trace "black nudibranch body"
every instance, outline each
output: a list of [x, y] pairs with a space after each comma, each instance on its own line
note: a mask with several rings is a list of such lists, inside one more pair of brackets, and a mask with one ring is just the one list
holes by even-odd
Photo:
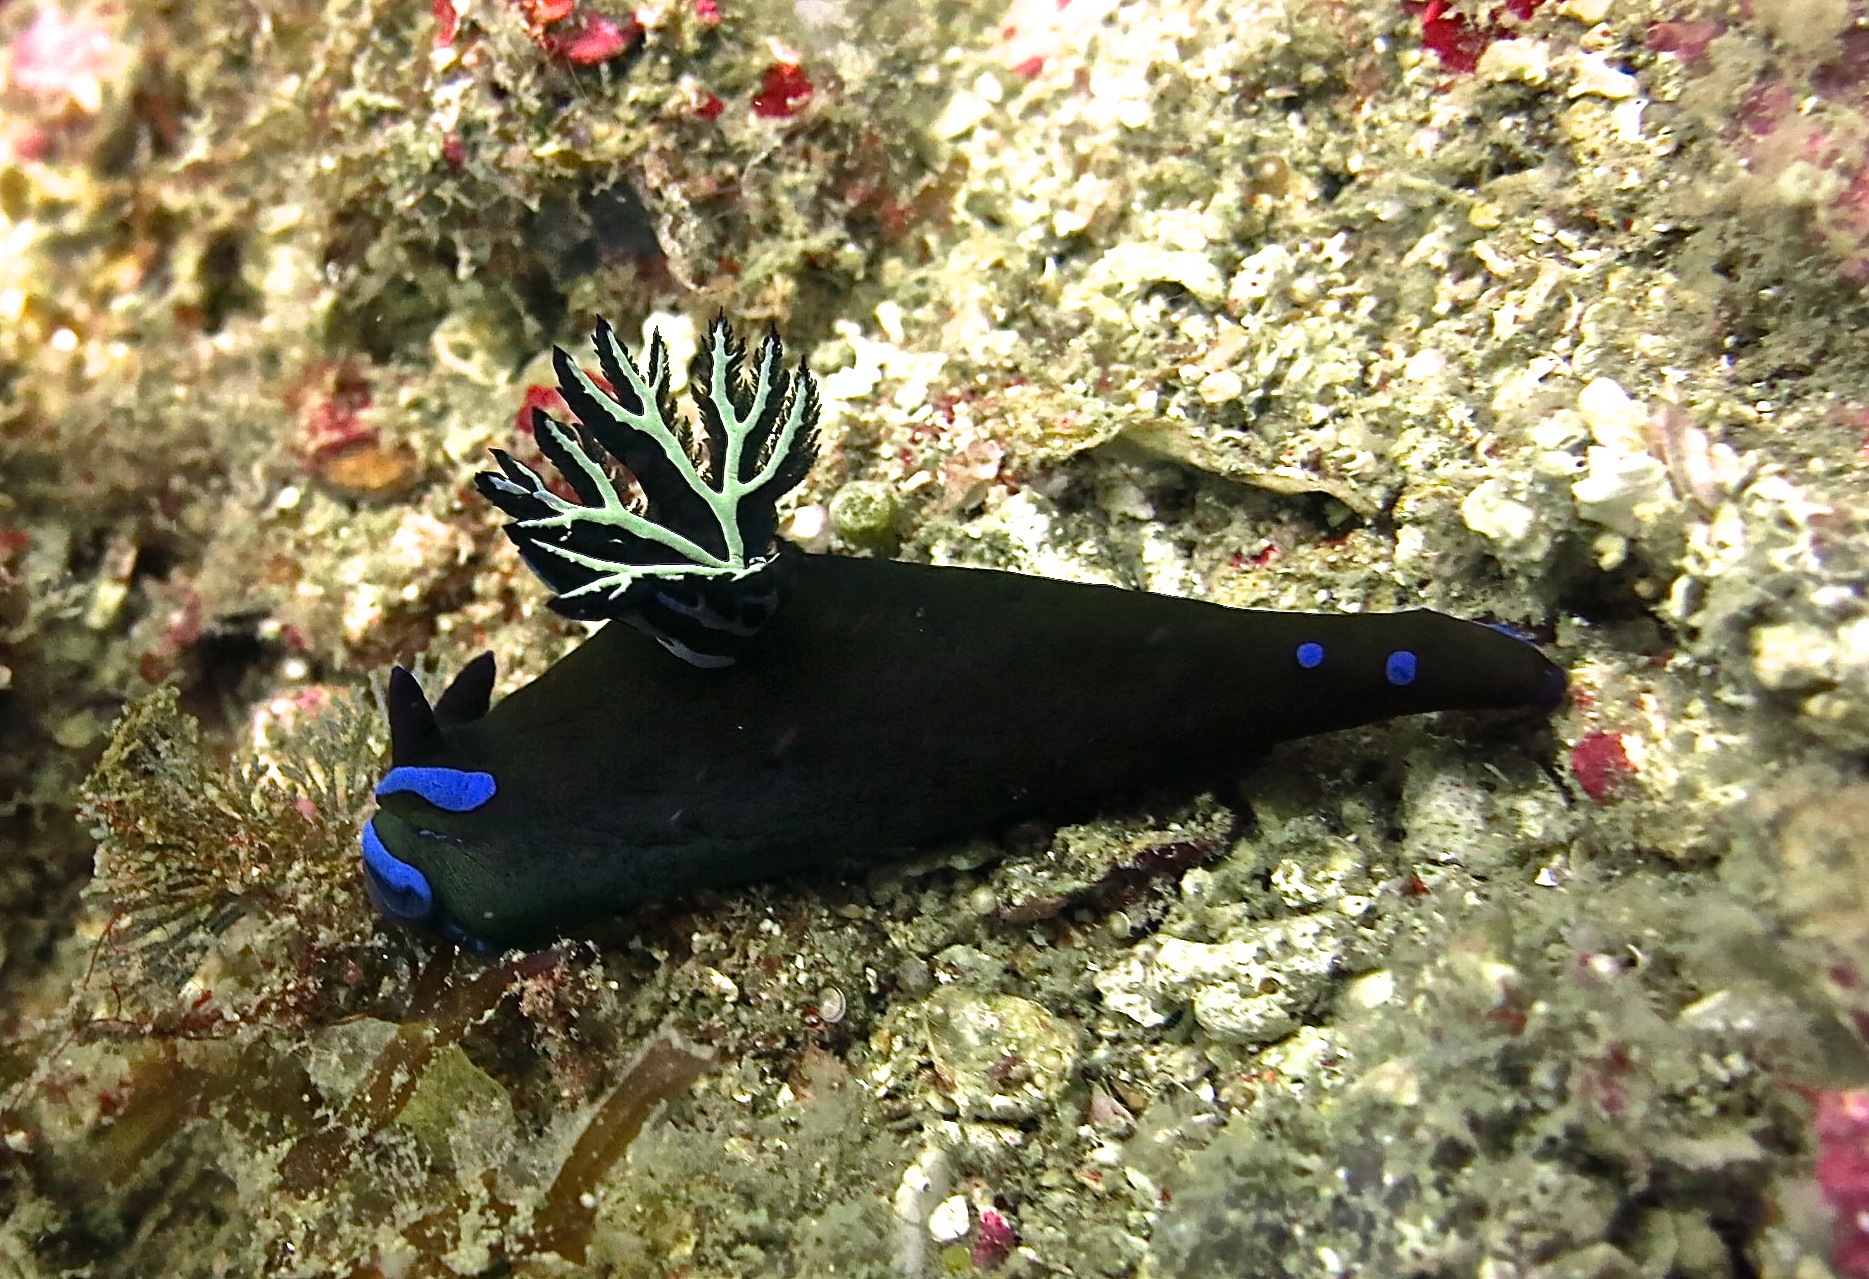
[[[385, 916], [485, 946], [531, 945], [632, 906], [842, 860], [874, 859], [1032, 814], [1081, 813], [1105, 797], [1245, 766], [1277, 742], [1421, 711], [1556, 707], [1566, 676], [1526, 641], [1431, 611], [1349, 615], [1266, 612], [1000, 572], [805, 554], [776, 541], [776, 500], [804, 477], [815, 455], [816, 388], [807, 369], [787, 373], [774, 335], [751, 358], [717, 319], [691, 373], [703, 440], [691, 452], [670, 401], [667, 351], [655, 340], [642, 371], [601, 324], [594, 340], [608, 396], [561, 350], [555, 364], [576, 428], [535, 413], [538, 443], [578, 496], [569, 502], [504, 452], [478, 487], [514, 520], [507, 531], [568, 616], [615, 619], [541, 677], [490, 708], [492, 655], [472, 661], [431, 707], [410, 673], [398, 667], [389, 685], [393, 761], [362, 839], [366, 886]], [[643, 500], [633, 504], [609, 478], [606, 453], [637, 479]]]

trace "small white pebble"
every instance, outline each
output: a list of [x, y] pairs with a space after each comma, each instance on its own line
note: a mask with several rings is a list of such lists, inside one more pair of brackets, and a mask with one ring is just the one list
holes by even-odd
[[877, 305], [874, 313], [879, 327], [891, 344], [899, 346], [905, 341], [904, 315], [902, 307], [892, 300], [885, 300]]
[[1621, 962], [1613, 955], [1602, 952], [1594, 952], [1585, 956], [1583, 963], [1585, 969], [1590, 976], [1598, 980], [1606, 980], [1619, 976], [1623, 970]]
[[1478, 75], [1489, 82], [1517, 82], [1536, 85], [1545, 83], [1549, 76], [1550, 60], [1549, 49], [1544, 41], [1524, 38], [1495, 40], [1485, 48], [1475, 68]]
[[932, 1238], [938, 1242], [947, 1243], [955, 1241], [965, 1236], [970, 1228], [970, 1209], [965, 1196], [957, 1194], [944, 1200], [933, 1209], [928, 1218], [927, 1227]]
[[961, 90], [953, 95], [930, 127], [931, 134], [939, 140], [950, 141], [965, 135], [990, 115], [993, 104], [973, 91]]
[[1604, 21], [1609, 14], [1612, 0], [1564, 0], [1557, 10], [1561, 15], [1589, 25], [1595, 25]]
[[1395, 995], [1395, 979], [1390, 972], [1380, 969], [1349, 981], [1344, 990], [1344, 999], [1352, 1006], [1364, 1009], [1376, 1008], [1388, 1003]]
[[1237, 400], [1244, 391], [1244, 384], [1240, 375], [1230, 369], [1221, 369], [1206, 375], [1198, 384], [1197, 393], [1204, 402], [1211, 405], [1219, 405]]
[[1634, 97], [1639, 91], [1639, 83], [1634, 76], [1611, 67], [1600, 54], [1582, 53], [1577, 56], [1573, 81], [1569, 90], [1569, 97], [1596, 96], [1615, 101], [1622, 101]]
[[1338, 910], [1347, 917], [1358, 918], [1369, 914], [1376, 908], [1373, 899], [1364, 895], [1346, 894], [1337, 901]]
[[1227, 305], [1237, 315], [1270, 295], [1278, 282], [1288, 273], [1293, 261], [1290, 251], [1279, 245], [1270, 245], [1242, 260], [1228, 287]]
[[1418, 383], [1430, 381], [1446, 371], [1448, 362], [1446, 356], [1437, 348], [1429, 347], [1416, 352], [1405, 363], [1402, 369], [1402, 377], [1408, 381]]
[[1836, 638], [1821, 628], [1807, 623], [1791, 622], [1759, 627], [1752, 632], [1753, 674], [1763, 686], [1773, 691], [1808, 690], [1833, 682], [1841, 664]]
[[813, 503], [797, 508], [786, 521], [785, 534], [788, 540], [808, 550], [823, 550], [829, 545], [830, 525], [827, 506], [819, 503]]
[[1507, 485], [1499, 479], [1492, 479], [1484, 482], [1464, 499], [1459, 509], [1465, 527], [1506, 548], [1518, 547], [1528, 543], [1537, 524], [1537, 513], [1532, 507], [1511, 497]]
[[1627, 453], [1646, 452], [1648, 410], [1632, 399], [1619, 383], [1607, 377], [1598, 377], [1584, 386], [1578, 394], [1577, 409], [1598, 444]]
[[1116, 109], [1116, 120], [1124, 127], [1133, 130], [1142, 129], [1151, 123], [1153, 114], [1150, 102], [1143, 98], [1129, 98], [1121, 102]]

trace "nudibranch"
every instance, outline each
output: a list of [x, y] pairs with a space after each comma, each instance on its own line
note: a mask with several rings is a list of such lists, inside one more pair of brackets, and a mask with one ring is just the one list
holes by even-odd
[[1031, 816], [1081, 814], [1112, 797], [1247, 767], [1279, 742], [1412, 713], [1452, 709], [1554, 708], [1564, 697], [1565, 673], [1529, 643], [1488, 626], [1429, 611], [1344, 615], [1260, 611], [1004, 572], [806, 553], [779, 540], [777, 501], [804, 478], [815, 457], [819, 393], [803, 361], [789, 371], [776, 333], [751, 356], [720, 318], [703, 341], [690, 373], [698, 429], [684, 430], [671, 398], [668, 348], [656, 337], [641, 368], [601, 322], [593, 339], [604, 388], [561, 348], [554, 366], [573, 424], [534, 410], [536, 442], [576, 496], [570, 500], [504, 451], [476, 486], [512, 520], [506, 531], [566, 616], [610, 622], [537, 679], [491, 706], [493, 655], [471, 661], [432, 705], [407, 669], [394, 670], [387, 690], [393, 757], [362, 838], [364, 879], [385, 916], [486, 948], [537, 944], [635, 906], [820, 865], [873, 859]]

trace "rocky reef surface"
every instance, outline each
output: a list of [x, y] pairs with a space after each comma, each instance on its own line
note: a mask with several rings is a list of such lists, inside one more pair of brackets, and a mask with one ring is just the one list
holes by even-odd
[[[1869, 342], [1869, 5], [1852, 0], [940, 0], [923, 4], [733, 0], [266, 0], [15, 0], [0, 25], [0, 1275], [1198, 1276], [1775, 1279], [1869, 1276]], [[682, 903], [537, 953], [481, 957], [384, 929], [360, 893], [354, 840], [386, 747], [376, 696], [393, 660], [448, 670], [491, 648], [511, 689], [576, 644], [467, 482], [492, 445], [536, 461], [528, 409], [557, 406], [546, 354], [605, 315], [686, 355], [713, 313], [776, 326], [823, 378], [825, 455], [787, 514], [787, 536], [814, 549], [995, 566], [1270, 608], [1376, 610], [1421, 604], [1524, 628], [1572, 669], [1573, 698], [1550, 722], [1448, 715], [1299, 743], [1220, 791], [1136, 799], [1080, 825], [1008, 831], [859, 878], [825, 875]]]

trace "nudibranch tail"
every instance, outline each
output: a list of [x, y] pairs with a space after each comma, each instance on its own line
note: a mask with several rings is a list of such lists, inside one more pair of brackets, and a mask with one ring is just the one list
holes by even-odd
[[[668, 350], [658, 334], [650, 343], [645, 370], [636, 364], [607, 323], [600, 322], [592, 340], [608, 392], [560, 348], [553, 352], [559, 390], [577, 420], [571, 427], [535, 408], [533, 422], [539, 448], [577, 495], [574, 502], [552, 492], [537, 473], [502, 450], [493, 451], [499, 470], [476, 476], [478, 490], [514, 520], [506, 530], [527, 562], [556, 594], [551, 606], [563, 615], [586, 620], [621, 618], [655, 636], [669, 650], [699, 667], [731, 664], [740, 642], [759, 629], [781, 603], [788, 585], [777, 537], [777, 501], [803, 479], [815, 461], [820, 400], [814, 377], [802, 362], [788, 372], [780, 339], [770, 331], [751, 360], [723, 317], [714, 319], [689, 373], [701, 437], [692, 441], [673, 407]], [[638, 501], [605, 468], [609, 458], [626, 471], [641, 491]]]

